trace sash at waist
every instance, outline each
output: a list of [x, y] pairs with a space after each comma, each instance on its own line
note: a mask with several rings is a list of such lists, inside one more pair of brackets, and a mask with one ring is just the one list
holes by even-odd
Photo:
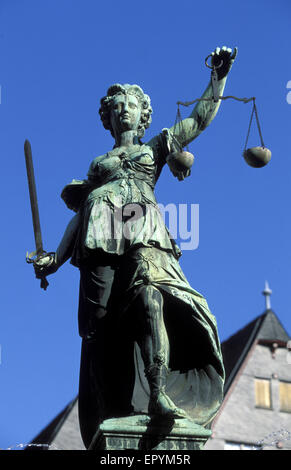
[[102, 181], [102, 185], [103, 185], [110, 182], [121, 179], [129, 179], [138, 180], [144, 182], [148, 184], [153, 191], [154, 189], [154, 183], [145, 176], [144, 174], [138, 175], [135, 173], [123, 173], [119, 172], [121, 173], [117, 173], [111, 177], [107, 178], [106, 178]]

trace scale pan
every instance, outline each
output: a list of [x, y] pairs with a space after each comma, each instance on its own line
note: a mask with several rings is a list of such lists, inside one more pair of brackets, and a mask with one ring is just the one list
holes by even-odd
[[168, 155], [167, 160], [167, 161], [170, 165], [171, 166], [178, 171], [184, 171], [185, 169], [189, 169], [192, 167], [194, 160], [194, 156], [192, 153], [185, 151], [181, 151], [179, 152], [175, 152]]
[[257, 146], [259, 147], [253, 147], [246, 150], [244, 152], [243, 156], [248, 165], [255, 168], [259, 168], [264, 166], [267, 165], [271, 158], [271, 152], [268, 148]]

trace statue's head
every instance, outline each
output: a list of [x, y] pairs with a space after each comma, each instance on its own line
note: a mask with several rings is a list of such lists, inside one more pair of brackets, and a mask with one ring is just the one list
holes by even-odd
[[145, 130], [150, 126], [152, 109], [150, 103], [150, 99], [138, 85], [120, 84], [113, 84], [108, 90], [106, 96], [102, 98], [99, 113], [105, 129], [109, 129], [112, 135], [116, 138], [116, 132], [122, 132], [122, 130], [136, 130], [139, 138], [143, 137]]

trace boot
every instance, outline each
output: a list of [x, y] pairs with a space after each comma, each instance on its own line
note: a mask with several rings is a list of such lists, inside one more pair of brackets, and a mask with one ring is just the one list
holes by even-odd
[[165, 390], [166, 384], [166, 380], [168, 373], [168, 369], [165, 364], [157, 363], [153, 363], [145, 370], [145, 374], [149, 384], [150, 390], [150, 399], [148, 407], [148, 413], [150, 417], [154, 417], [158, 416], [166, 418], [187, 418], [187, 415], [185, 411], [177, 407], [170, 398], [166, 395]]

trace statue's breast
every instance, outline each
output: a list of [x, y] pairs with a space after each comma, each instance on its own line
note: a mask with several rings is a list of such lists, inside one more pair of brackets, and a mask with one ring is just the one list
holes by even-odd
[[131, 153], [125, 157], [131, 160], [137, 162], [141, 164], [145, 164], [146, 165], [155, 163], [154, 162], [154, 160], [153, 151], [151, 147], [144, 145], [137, 151], [132, 153]]
[[95, 158], [90, 166], [88, 174], [89, 178], [97, 179], [99, 180], [106, 179], [112, 175], [113, 176], [117, 173], [123, 173], [139, 171], [148, 171], [151, 166], [154, 172], [155, 163], [153, 153], [151, 147], [144, 145], [133, 148], [131, 151], [125, 151], [121, 149], [115, 149], [102, 156]]

